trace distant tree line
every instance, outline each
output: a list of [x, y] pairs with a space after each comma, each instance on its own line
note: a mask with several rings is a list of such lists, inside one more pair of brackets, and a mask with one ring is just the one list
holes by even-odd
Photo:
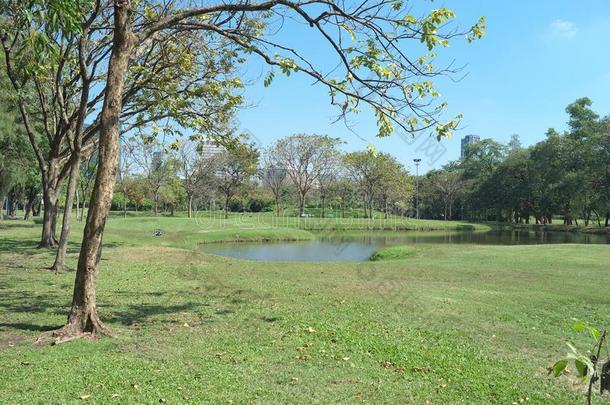
[[545, 139], [528, 148], [522, 147], [518, 137], [514, 134], [507, 146], [488, 138], [468, 145], [465, 156], [458, 161], [452, 162], [441, 169], [430, 171], [420, 179], [420, 210], [422, 217], [481, 220], [544, 224], [551, 223], [558, 217], [564, 224], [608, 226], [610, 219], [610, 117], [601, 117], [591, 109], [592, 102], [587, 98], [580, 98], [566, 108], [569, 118], [567, 131], [561, 133], [552, 128], [547, 131]]
[[323, 135], [297, 134], [280, 139], [268, 148], [260, 150], [247, 139], [241, 139], [225, 147], [215, 146], [195, 140], [185, 139], [170, 145], [164, 145], [152, 138], [134, 137], [123, 140], [119, 169], [119, 177], [114, 194], [113, 209], [125, 211], [152, 210], [156, 215], [162, 212], [171, 215], [177, 210], [186, 210], [189, 217], [197, 210], [223, 209], [226, 218], [231, 211], [244, 212], [275, 211], [277, 215], [320, 216], [363, 216], [372, 218], [375, 210], [386, 216], [393, 214], [406, 214], [411, 207], [413, 186], [413, 180], [406, 168], [391, 155], [371, 150], [343, 153], [338, 148], [341, 143], [338, 139]]

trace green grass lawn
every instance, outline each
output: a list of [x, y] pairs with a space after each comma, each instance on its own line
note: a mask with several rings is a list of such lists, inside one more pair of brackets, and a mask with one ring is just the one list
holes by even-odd
[[[610, 297], [608, 293], [610, 245], [489, 246], [432, 245], [381, 253], [378, 261], [355, 263], [261, 263], [219, 257], [196, 250], [197, 243], [249, 237], [253, 240], [313, 237], [308, 228], [295, 222], [277, 228], [271, 220], [233, 215], [227, 223], [213, 219], [137, 218], [109, 220], [98, 287], [98, 306], [102, 319], [118, 335], [114, 338], [76, 341], [57, 346], [35, 343], [38, 336], [64, 324], [70, 302], [75, 272], [54, 274], [43, 268], [51, 264], [51, 252], [35, 250], [40, 226], [9, 221], [0, 225], [0, 403], [66, 403], [87, 401], [134, 403], [177, 403], [310, 402], [439, 403], [583, 403], [582, 386], [574, 386], [569, 378], [550, 379], [545, 368], [566, 352], [566, 338], [582, 346], [586, 340], [570, 331], [573, 317], [601, 327], [610, 324]], [[410, 220], [413, 225], [431, 230], [435, 224]], [[76, 245], [71, 246], [70, 265], [75, 265]], [[154, 228], [165, 231], [162, 237], [151, 236]], [[445, 223], [448, 230], [461, 225]], [[76, 241], [82, 227], [75, 226]]]

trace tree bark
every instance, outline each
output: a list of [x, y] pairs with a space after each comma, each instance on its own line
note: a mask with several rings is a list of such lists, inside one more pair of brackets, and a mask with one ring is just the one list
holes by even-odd
[[66, 325], [55, 333], [59, 341], [87, 335], [105, 334], [109, 333], [98, 317], [96, 306], [96, 282], [102, 250], [102, 241], [105, 224], [112, 200], [113, 190], [116, 180], [116, 176], [119, 146], [119, 120], [122, 109], [122, 97], [125, 77], [133, 44], [130, 22], [131, 18], [131, 4], [129, 0], [114, 0], [114, 27], [112, 52], [109, 63], [106, 87], [100, 122], [98, 167], [86, 221], [76, 275], [72, 305]]
[[127, 215], [127, 194], [125, 188], [123, 188], [123, 209], [124, 219], [126, 219]]
[[278, 216], [279, 217], [281, 212], [280, 199], [278, 194], [276, 192], [275, 196], [276, 212], [276, 216]]
[[192, 194], [189, 194], [188, 197], [188, 204], [187, 202], [188, 209], [187, 207], [188, 214], [188, 218], [192, 218], [192, 206], [193, 198]]
[[81, 208], [79, 221], [82, 222], [84, 217], [84, 212], [86, 208], [86, 196], [84, 192], [83, 191], [82, 200], [82, 204]]
[[322, 195], [321, 200], [321, 218], [325, 218], [325, 195]]
[[299, 196], [299, 216], [302, 217], [304, 213], [304, 207], [305, 195], [304, 193], [300, 193]]
[[36, 198], [33, 205], [32, 210], [32, 214], [37, 217], [40, 215], [41, 207], [41, 200], [37, 198]]
[[610, 218], [610, 212], [608, 212], [607, 214], [606, 212], [605, 221], [605, 227], [608, 227], [609, 226]]
[[70, 233], [72, 207], [73, 207], [80, 167], [80, 152], [74, 151], [73, 154], [67, 190], [60, 238], [58, 248], [56, 255], [55, 261], [51, 269], [57, 272], [65, 269], [65, 260]]
[[56, 236], [56, 224], [59, 187], [54, 187], [47, 182], [43, 182], [43, 201], [44, 207], [41, 240], [39, 244], [39, 248], [52, 248], [56, 247], [58, 242]]
[[32, 211], [33, 203], [33, 199], [30, 199], [28, 195], [28, 197], [24, 205], [24, 221], [30, 220], [29, 219]]
[[80, 201], [79, 196], [80, 196], [78, 188], [77, 188], [74, 193], [76, 201], [75, 202], [76, 211], [76, 215], [77, 221], [80, 216]]

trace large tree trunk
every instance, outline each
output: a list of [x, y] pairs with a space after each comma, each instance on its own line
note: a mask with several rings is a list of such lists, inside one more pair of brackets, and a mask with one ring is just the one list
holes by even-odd
[[80, 216], [80, 200], [79, 196], [80, 194], [78, 188], [75, 191], [74, 195], [75, 197], [75, 201], [76, 215], [77, 221]]
[[119, 120], [122, 109], [122, 97], [125, 77], [133, 44], [133, 40], [130, 27], [131, 7], [129, 0], [114, 0], [114, 28], [112, 53], [110, 57], [104, 103], [102, 108], [100, 124], [98, 168], [89, 207], [77, 269], [71, 310], [66, 325], [55, 333], [59, 341], [86, 335], [104, 334], [108, 332], [99, 319], [96, 308], [96, 282], [102, 250], [102, 242], [105, 223], [112, 201], [113, 189], [115, 184], [119, 146]]
[[37, 198], [35, 198], [34, 203], [32, 208], [32, 212], [33, 216], [37, 217], [40, 215], [41, 209], [41, 200]]
[[58, 249], [56, 255], [55, 261], [51, 269], [57, 272], [65, 268], [65, 260], [70, 233], [72, 207], [73, 207], [80, 167], [80, 152], [74, 151], [72, 156], [73, 161], [71, 165], [64, 209], [63, 219], [61, 232]]
[[60, 167], [58, 162], [55, 158], [51, 158], [46, 166], [46, 173], [42, 173], [43, 208], [44, 208], [41, 241], [39, 245], [40, 248], [52, 248], [56, 247], [58, 243], [56, 235], [56, 228], [58, 209], [58, 201], [61, 188], [62, 176], [60, 172]]
[[7, 212], [7, 216], [10, 218], [14, 218], [16, 216], [17, 206], [17, 196], [16, 189], [14, 186], [9, 193], [8, 196]]
[[607, 212], [605, 216], [605, 227], [608, 227], [609, 226], [610, 218], [610, 212]]
[[56, 247], [58, 242], [56, 238], [56, 224], [59, 187], [55, 188], [48, 184], [43, 184], [43, 219], [41, 240], [39, 244], [39, 248], [52, 248]]
[[86, 196], [84, 192], [82, 194], [82, 203], [80, 213], [79, 222], [83, 222], [84, 212], [86, 208]]
[[32, 211], [33, 203], [34, 203], [33, 199], [31, 199], [30, 200], [29, 195], [26, 199], [24, 206], [24, 218], [22, 218], [26, 221], [29, 220]]

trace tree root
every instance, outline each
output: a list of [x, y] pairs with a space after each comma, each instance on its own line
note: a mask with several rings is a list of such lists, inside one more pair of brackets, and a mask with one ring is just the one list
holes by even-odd
[[[103, 325], [95, 313], [80, 316], [75, 319], [69, 319], [67, 324], [61, 328], [51, 332], [50, 336], [54, 339], [52, 343], [54, 345], [68, 342], [79, 339], [94, 339], [100, 337], [115, 337], [115, 336], [110, 329]], [[82, 316], [87, 318], [82, 322]]]
[[66, 265], [61, 266], [57, 265], [54, 264], [54, 265], [45, 268], [47, 269], [54, 272], [56, 274], [60, 273], [61, 272], [70, 272], [76, 270]]

